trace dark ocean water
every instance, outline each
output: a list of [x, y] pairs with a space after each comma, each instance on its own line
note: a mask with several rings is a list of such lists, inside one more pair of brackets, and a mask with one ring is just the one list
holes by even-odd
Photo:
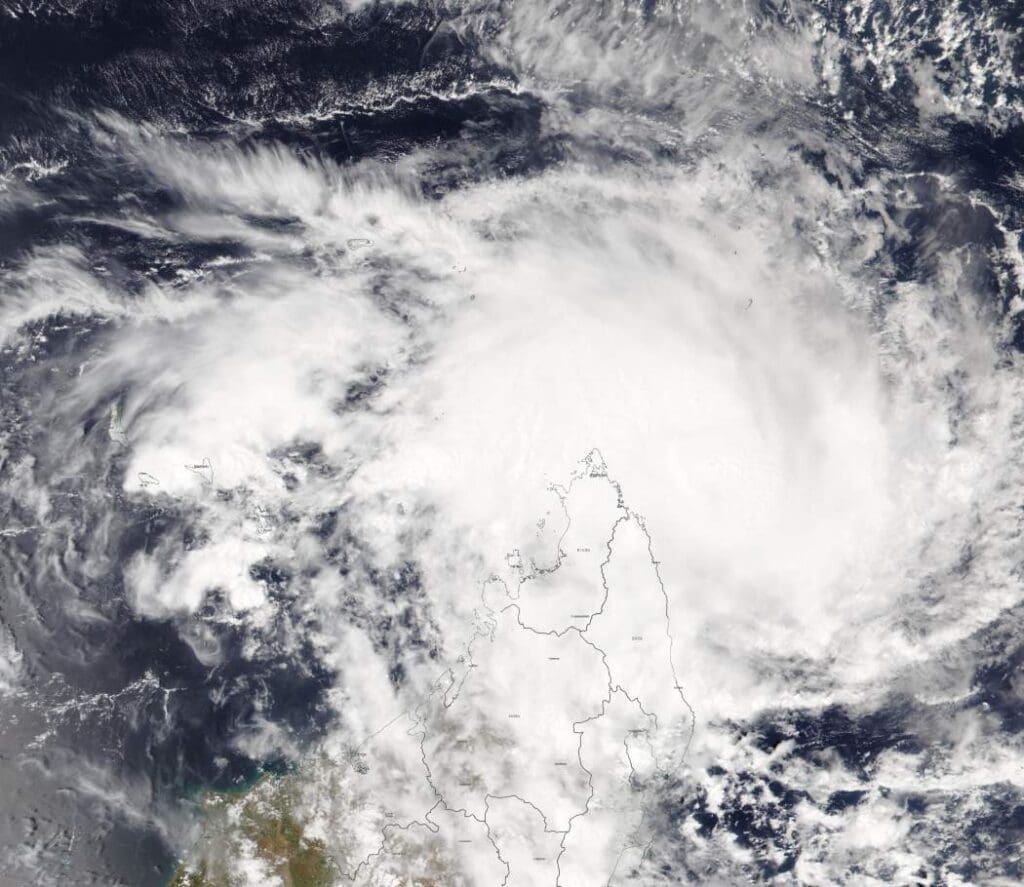
[[[339, 676], [315, 642], [319, 615], [302, 604], [305, 578], [287, 563], [254, 562], [250, 574], [274, 602], [274, 617], [255, 628], [234, 618], [225, 595], [212, 588], [193, 611], [159, 616], [140, 614], [124, 588], [123, 568], [136, 554], [201, 548], [209, 540], [203, 517], [188, 504], [124, 491], [129, 454], [110, 431], [109, 400], [133, 394], [103, 388], [92, 403], [68, 395], [88, 362], [101, 357], [132, 317], [132, 300], [157, 285], [169, 291], [215, 259], [243, 264], [259, 257], [251, 239], [211, 228], [209, 235], [160, 239], [104, 219], [172, 217], [192, 200], [136, 162], [122, 129], [135, 124], [185, 148], [245, 152], [271, 148], [346, 168], [373, 161], [389, 168], [416, 154], [415, 183], [431, 201], [483, 182], [523, 182], [571, 161], [636, 170], [659, 164], [683, 167], [716, 150], [714, 139], [733, 122], [780, 140], [826, 183], [846, 193], [883, 178], [881, 210], [894, 220], [868, 267], [878, 277], [878, 313], [908, 284], [930, 285], [953, 250], [962, 256], [962, 273], [998, 326], [1007, 361], [1024, 345], [1013, 260], [1024, 228], [1024, 7], [1013, 3], [955, 3], [957, 28], [969, 29], [951, 52], [941, 41], [947, 4], [905, 2], [745, 4], [758, 33], [788, 33], [813, 17], [829, 39], [815, 45], [832, 70], [833, 91], [790, 92], [735, 73], [739, 106], [764, 104], [753, 124], [732, 107], [702, 135], [648, 140], [552, 124], [548, 96], [523, 82], [524, 68], [491, 48], [511, 27], [515, 3], [412, 3], [242, 2], [0, 1], [0, 294], [32, 293], [48, 271], [29, 260], [48, 251], [76, 248], [87, 268], [125, 294], [122, 312], [57, 311], [14, 325], [0, 353], [0, 513], [11, 532], [0, 537], [0, 623], [18, 660], [17, 689], [0, 700], [0, 857], [7, 860], [2, 884], [161, 884], [175, 865], [195, 792], [248, 785], [261, 771], [288, 767], [287, 754], [239, 741], [269, 722], [288, 736], [293, 750], [309, 747], [332, 726], [328, 692]], [[895, 751], [921, 756], [952, 741], [930, 726], [975, 710], [994, 720], [992, 739], [1021, 734], [1019, 614], [1012, 608], [954, 648], [971, 691], [954, 702], [925, 704], [892, 689], [871, 709], [777, 707], [722, 728], [767, 754], [789, 741], [793, 756], [815, 767], [826, 757], [863, 776], [865, 788], [834, 792], [823, 803], [831, 814], [861, 804], [879, 754]], [[751, 853], [750, 878], [786, 878], [803, 850], [791, 821], [807, 791], [789, 772], [766, 775], [721, 767], [707, 772], [724, 794], [715, 812], [692, 786], [663, 787], [664, 822], [708, 838], [726, 833]], [[893, 789], [893, 801], [932, 838], [935, 869], [921, 872], [920, 883], [940, 883], [952, 871], [970, 883], [1024, 877], [1017, 849], [1024, 834], [1024, 794], [1013, 784], [995, 784], [965, 814], [956, 791]], [[337, 570], [365, 569], [369, 599], [398, 603], [398, 615], [383, 623], [369, 603], [348, 610], [401, 685], [410, 649], [431, 656], [435, 627], [413, 564], [397, 578], [366, 566], [372, 558], [340, 504], [317, 515], [324, 558]], [[582, 78], [560, 87], [565, 105], [581, 117], [596, 110], [636, 111], [644, 126], [669, 131], [682, 113], [678, 97], [633, 94]], [[643, 41], [661, 26], [659, 3], [597, 3], [580, 17], [579, 28], [629, 15], [628, 40]], [[963, 111], [923, 115], [913, 71], [925, 63], [949, 73], [948, 94], [968, 92]], [[303, 220], [268, 206], [231, 210], [248, 226], [304, 237]], [[680, 845], [664, 876], [712, 877], [715, 863]], [[336, 473], [314, 446], [285, 458], [297, 473]], [[385, 372], [351, 391], [346, 408], [358, 414], [388, 382]], [[692, 50], [690, 23], [680, 38], [694, 82], [719, 63]], [[30, 491], [45, 490], [49, 504], [43, 531]], [[570, 18], [580, 9], [568, 1], [542, 13]], [[298, 250], [283, 262], [303, 269], [314, 259]], [[70, 772], [87, 775], [92, 791], [68, 782]], [[801, 684], [801, 662], [779, 664]], [[992, 35], [1005, 34], [997, 66]], [[973, 570], [969, 548], [958, 569]]]

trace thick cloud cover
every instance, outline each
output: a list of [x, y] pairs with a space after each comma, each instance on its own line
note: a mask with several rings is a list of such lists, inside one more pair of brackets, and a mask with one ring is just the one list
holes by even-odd
[[[809, 883], [1016, 876], [997, 846], [1009, 833], [994, 823], [986, 851], [973, 851], [955, 823], [1021, 818], [1017, 686], [993, 676], [1017, 668], [1010, 622], [1018, 604], [1022, 367], [1014, 344], [1024, 266], [1008, 180], [975, 181], [941, 152], [936, 120], [985, 128], [997, 140], [1019, 99], [1010, 83], [1010, 31], [983, 29], [985, 18], [938, 16], [945, 56], [924, 61], [925, 25], [857, 32], [860, 11], [841, 26], [815, 3], [773, 11], [742, 4], [522, 3], [443, 8], [424, 63], [452, 64], [468, 48], [500, 80], [451, 82], [444, 101], [475, 94], [533, 129], [503, 157], [494, 122], [464, 123], [461, 133], [343, 161], [249, 121], [204, 138], [106, 110], [73, 115], [78, 137], [124, 181], [115, 198], [81, 200], [47, 191], [65, 172], [8, 165], [3, 213], [35, 213], [51, 199], [62, 222], [108, 246], [109, 255], [71, 237], [32, 244], [3, 268], [2, 343], [25, 412], [7, 433], [0, 487], [10, 507], [3, 537], [27, 590], [47, 575], [116, 576], [127, 617], [169, 625], [206, 668], [278, 659], [317, 675], [318, 732], [304, 736], [268, 695], [229, 744], [250, 760], [315, 760], [308, 783], [325, 786], [357, 740], [414, 711], [479, 634], [480, 585], [554, 518], [550, 484], [563, 484], [594, 446], [647, 530], [668, 600], [674, 667], [697, 718], [685, 760], [636, 787], [650, 836], [622, 880], [653, 884], [776, 877]], [[122, 808], [159, 822], [166, 841], [188, 849], [177, 813], [113, 771], [103, 773]], [[116, 508], [165, 515], [175, 529], [111, 550], [126, 519], [108, 516]], [[0, 631], [0, 693], [26, 686], [19, 648]], [[59, 503], [78, 480], [99, 525], [88, 529]], [[466, 692], [464, 718], [486, 724], [505, 700]], [[981, 103], [950, 58], [977, 77], [1000, 77], [993, 101]], [[361, 3], [348, 17], [422, 15], [424, 8]], [[901, 114], [861, 108], [876, 83], [888, 84]], [[75, 594], [75, 623], [114, 618], [101, 605]], [[452, 856], [468, 883], [489, 883], [481, 858]], [[313, 821], [330, 847], [349, 807]], [[971, 28], [996, 48], [952, 36]], [[394, 761], [420, 754], [395, 739]], [[273, 879], [254, 862], [251, 884]]]

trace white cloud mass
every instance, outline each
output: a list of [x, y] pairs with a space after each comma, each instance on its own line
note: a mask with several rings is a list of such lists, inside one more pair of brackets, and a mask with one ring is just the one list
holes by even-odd
[[[299, 767], [308, 833], [323, 841], [343, 873], [361, 883], [572, 884], [741, 883], [760, 850], [664, 814], [672, 796], [697, 798], [715, 815], [773, 779], [803, 794], [782, 830], [803, 848], [792, 884], [909, 882], [929, 861], [943, 823], [912, 829], [902, 797], [955, 786], [961, 806], [1000, 786], [1022, 789], [1019, 740], [992, 745], [998, 726], [978, 713], [940, 719], [929, 706], [971, 695], [979, 631], [1019, 603], [1023, 367], [1009, 344], [1011, 318], [994, 307], [969, 248], [933, 247], [926, 278], [898, 274], [891, 251], [914, 236], [908, 221], [924, 188], [952, 206], [972, 199], [956, 175], [910, 176], [874, 162], [801, 116], [804, 97], [831, 84], [837, 45], [810, 4], [781, 24], [738, 3], [530, 3], [513, 3], [495, 37], [488, 9], [460, 8], [451, 23], [543, 100], [542, 135], [568, 144], [563, 160], [527, 177], [480, 178], [437, 196], [420, 188], [423, 170], [440, 161], [474, 163], [473, 146], [421, 147], [391, 164], [371, 159], [342, 165], [279, 145], [201, 141], [106, 114], [89, 119], [92, 142], [175, 199], [159, 210], [128, 199], [91, 219], [172, 249], [215, 244], [200, 264], [130, 291], [92, 257], [67, 246], [38, 247], [21, 269], [3, 272], [2, 347], [31, 356], [37, 323], [60, 313], [103, 331], [66, 390], [42, 402], [32, 422], [66, 428], [91, 410], [113, 411], [111, 442], [124, 460], [122, 495], [186, 516], [195, 541], [170, 533], [123, 564], [124, 591], [137, 616], [188, 621], [218, 592], [256, 657], [279, 604], [258, 563], [287, 569], [316, 652], [337, 676], [329, 694], [335, 723]], [[888, 749], [862, 771], [833, 748], [812, 759], [794, 751], [798, 733], [768, 749], [738, 727], [786, 710], [872, 712], [898, 696], [939, 744]], [[573, 510], [582, 459], [596, 447], [625, 503], [590, 535], [609, 552], [578, 579], [560, 565], [546, 594], [620, 593], [611, 616], [584, 631], [528, 615], [549, 562], [600, 504]], [[2, 481], [47, 541], [62, 534], [27, 467]], [[666, 636], [664, 668], [648, 672], [623, 640]], [[238, 884], [270, 884], [277, 878], [240, 838]], [[55, 436], [65, 478], [85, 473], [92, 455]], [[0, 694], [18, 683], [18, 662], [0, 630]], [[250, 748], [294, 751], [290, 738], [267, 725]], [[189, 641], [203, 663], [223, 655], [196, 632]], [[825, 811], [830, 796], [863, 791], [865, 802]], [[913, 69], [928, 102], [934, 69]], [[945, 98], [981, 114], [963, 88]], [[568, 682], [550, 668], [566, 660], [575, 671]], [[673, 695], [678, 680], [694, 721]]]

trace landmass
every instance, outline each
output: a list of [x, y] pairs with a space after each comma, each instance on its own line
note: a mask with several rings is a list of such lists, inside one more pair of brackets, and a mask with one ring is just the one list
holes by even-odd
[[436, 678], [426, 696], [354, 746], [333, 738], [293, 774], [266, 779], [239, 797], [211, 796], [203, 802], [203, 836], [171, 882], [174, 887], [223, 887], [276, 881], [287, 887], [350, 883], [364, 885], [610, 885], [642, 865], [649, 842], [647, 786], [683, 767], [696, 720], [676, 671], [667, 595], [644, 517], [630, 509], [598, 450], [583, 458], [567, 484], [549, 487], [557, 502], [536, 525], [536, 533], [505, 556], [503, 569], [482, 581], [474, 631], [456, 661]]

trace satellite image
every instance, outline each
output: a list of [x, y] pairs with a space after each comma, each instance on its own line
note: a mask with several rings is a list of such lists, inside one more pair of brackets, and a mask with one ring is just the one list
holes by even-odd
[[0, 887], [640, 887], [766, 885], [1024, 885], [1024, 4], [1019, 0], [0, 0]]

